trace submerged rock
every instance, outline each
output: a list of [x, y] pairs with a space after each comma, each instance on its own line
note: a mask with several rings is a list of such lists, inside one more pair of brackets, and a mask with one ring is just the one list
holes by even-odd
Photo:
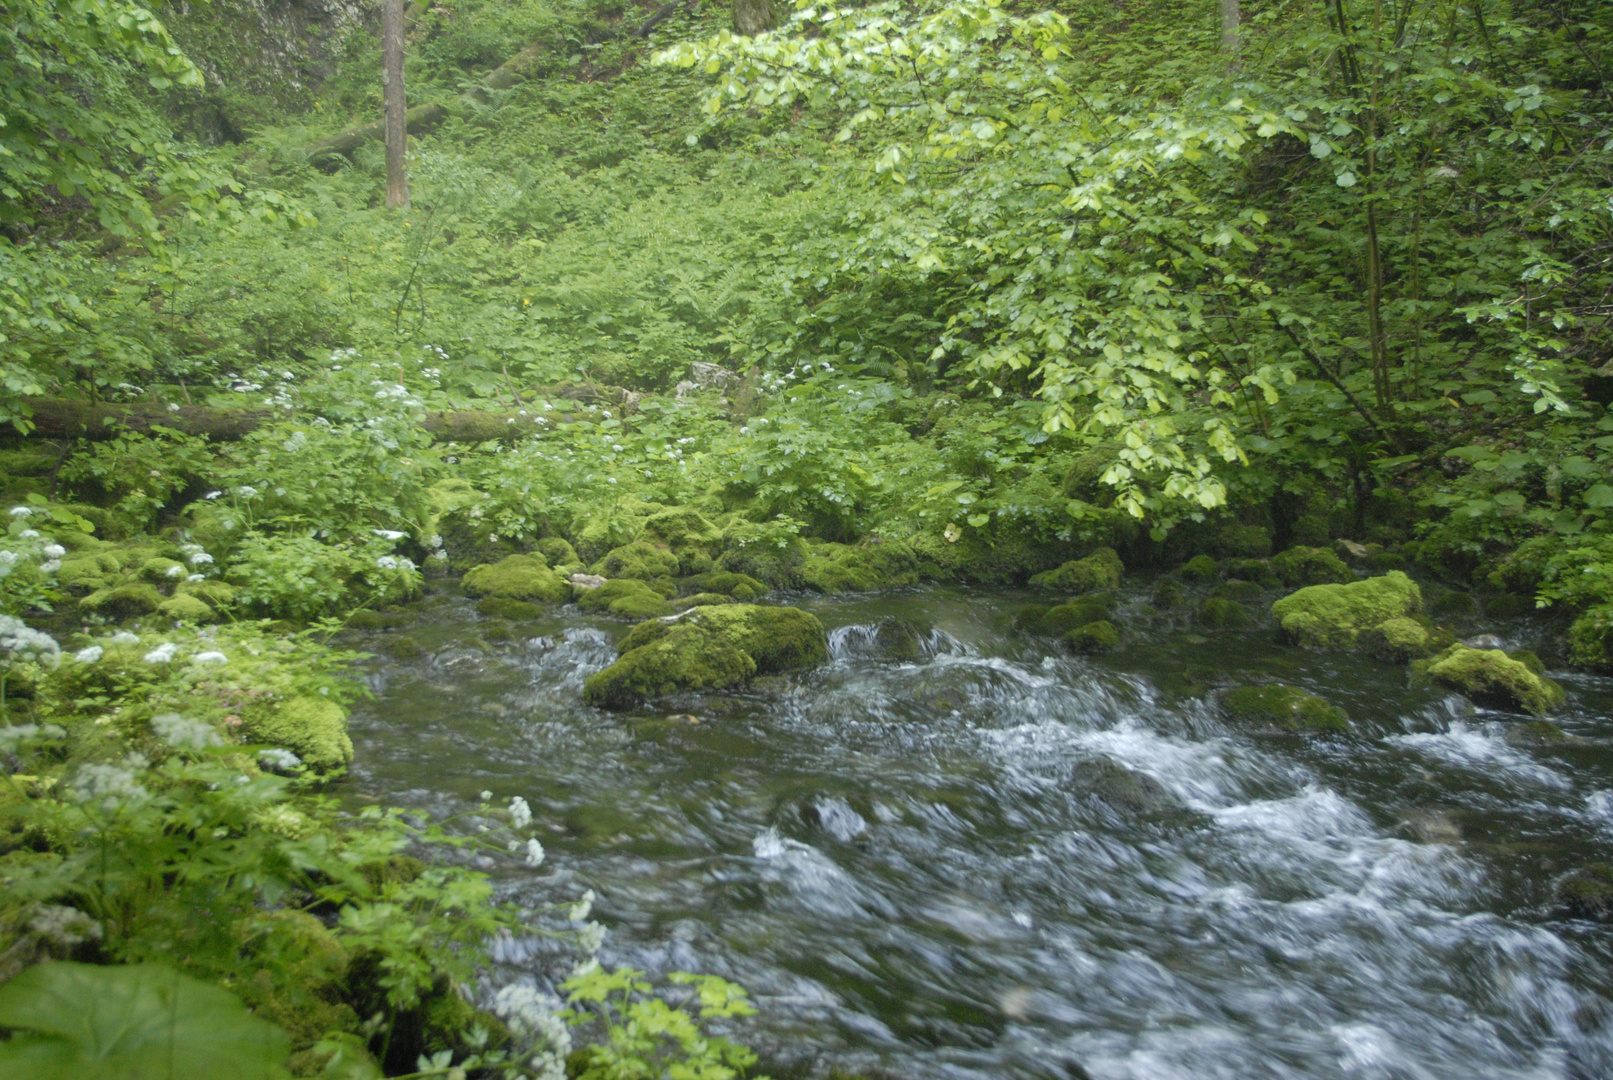
[[682, 690], [716, 689], [737, 684], [757, 674], [778, 674], [813, 666], [828, 660], [827, 636], [819, 619], [796, 608], [729, 604], [694, 608], [680, 618], [640, 623], [620, 644], [617, 662], [585, 680], [584, 698], [589, 704], [612, 709], [629, 708], [641, 701]]
[[1344, 584], [1312, 585], [1273, 602], [1271, 611], [1278, 619], [1286, 637], [1298, 644], [1311, 647], [1342, 649], [1355, 648], [1362, 633], [1393, 619], [1415, 613], [1420, 608], [1421, 596], [1417, 585], [1403, 573], [1396, 571], [1383, 576]]
[[1176, 581], [1166, 578], [1160, 580], [1156, 586], [1150, 602], [1154, 608], [1164, 611], [1180, 607], [1186, 600], [1186, 590]]
[[1570, 872], [1558, 882], [1556, 888], [1558, 899], [1571, 915], [1581, 918], [1604, 920], [1613, 919], [1613, 864], [1593, 863]]
[[1074, 593], [1086, 593], [1118, 587], [1125, 569], [1118, 555], [1112, 548], [1105, 547], [1084, 558], [1067, 562], [1057, 568], [1034, 575], [1030, 580], [1033, 585]]
[[1063, 640], [1067, 647], [1078, 653], [1091, 655], [1113, 651], [1119, 647], [1121, 639], [1119, 630], [1111, 621], [1099, 620], [1078, 627], [1063, 635]]
[[541, 606], [524, 601], [500, 596], [492, 596], [480, 601], [477, 605], [478, 612], [493, 618], [524, 621], [540, 618], [545, 610]]
[[571, 598], [571, 590], [568, 584], [550, 568], [542, 556], [534, 554], [516, 554], [504, 558], [495, 563], [480, 565], [467, 572], [460, 581], [465, 592], [474, 597], [495, 597], [532, 602], [561, 603]]
[[1294, 732], [1345, 732], [1350, 728], [1344, 712], [1321, 698], [1300, 689], [1284, 685], [1240, 686], [1223, 694], [1220, 700], [1220, 707], [1231, 719]]
[[1136, 814], [1177, 808], [1179, 804], [1166, 788], [1149, 775], [1129, 769], [1108, 758], [1077, 762], [1072, 771], [1072, 786], [1095, 797], [1116, 810]]
[[1433, 659], [1414, 665], [1414, 676], [1457, 691], [1478, 704], [1542, 714], [1563, 702], [1566, 694], [1558, 684], [1531, 669], [1529, 664], [1498, 649], [1475, 649], [1459, 643], [1452, 645]]

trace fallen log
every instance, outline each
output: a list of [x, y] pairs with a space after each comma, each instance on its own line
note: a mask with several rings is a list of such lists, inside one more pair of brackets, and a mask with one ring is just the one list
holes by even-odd
[[[86, 438], [92, 440], [110, 439], [125, 431], [148, 432], [156, 425], [218, 441], [234, 441], [276, 419], [274, 410], [262, 407], [223, 408], [204, 406], [168, 406], [156, 403], [107, 404], [73, 400], [43, 398], [30, 400], [34, 428], [30, 435], [53, 439]], [[513, 439], [536, 433], [553, 424], [576, 419], [568, 414], [550, 413], [546, 415], [470, 410], [428, 412], [421, 417], [421, 426], [441, 441], [478, 442]]]
[[[304, 150], [310, 161], [316, 162], [320, 159], [349, 155], [366, 142], [384, 137], [384, 121], [379, 120], [311, 143]], [[406, 115], [406, 127], [409, 134], [414, 135], [422, 134], [438, 125], [446, 115], [446, 109], [441, 104], [427, 103], [408, 109]]]

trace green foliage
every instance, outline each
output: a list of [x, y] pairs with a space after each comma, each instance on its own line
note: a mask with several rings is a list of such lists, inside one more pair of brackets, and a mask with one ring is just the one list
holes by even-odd
[[[574, 1025], [599, 1025], [605, 1038], [579, 1052], [579, 1080], [736, 1080], [758, 1061], [756, 1055], [745, 1047], [702, 1029], [709, 1021], [748, 1017], [756, 1013], [744, 989], [716, 976], [675, 972], [668, 977], [673, 986], [693, 989], [683, 1005], [673, 1007], [657, 992], [641, 971], [624, 967], [608, 972], [596, 963], [563, 983], [571, 1006], [568, 1019]], [[698, 1014], [689, 1010], [698, 998]]]
[[156, 963], [109, 967], [50, 961], [29, 969], [0, 988], [0, 1025], [21, 1032], [0, 1043], [0, 1065], [16, 1080], [161, 1076], [177, 1080], [208, 1080], [226, 1074], [254, 1080], [278, 1080], [291, 1076], [282, 1065], [290, 1050], [285, 1032], [249, 1013], [236, 996]]

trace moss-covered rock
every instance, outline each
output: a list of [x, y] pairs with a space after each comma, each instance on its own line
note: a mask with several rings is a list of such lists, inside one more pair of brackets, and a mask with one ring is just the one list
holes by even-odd
[[235, 587], [223, 581], [214, 578], [201, 581], [182, 581], [175, 588], [175, 595], [193, 596], [203, 601], [216, 610], [223, 610], [228, 608], [234, 603], [237, 591]]
[[1512, 725], [1506, 733], [1506, 740], [1513, 745], [1527, 747], [1540, 747], [1559, 746], [1575, 741], [1557, 725], [1547, 720], [1537, 720]]
[[184, 564], [176, 560], [159, 556], [144, 561], [139, 568], [139, 576], [145, 580], [158, 585], [172, 584], [185, 578], [187, 574]]
[[1117, 553], [1111, 548], [1104, 547], [1084, 558], [1067, 562], [1057, 568], [1032, 576], [1030, 580], [1033, 585], [1073, 593], [1085, 593], [1117, 587], [1124, 573], [1124, 567]]
[[1228, 578], [1252, 582], [1266, 588], [1274, 588], [1283, 584], [1272, 566], [1272, 560], [1261, 558], [1225, 559], [1221, 565], [1222, 575]]
[[670, 551], [639, 540], [613, 549], [590, 568], [592, 573], [611, 578], [650, 580], [666, 577], [675, 577], [680, 571], [679, 559]]
[[1395, 663], [1403, 663], [1432, 656], [1453, 644], [1451, 635], [1437, 627], [1424, 616], [1401, 616], [1387, 620], [1361, 633], [1357, 640], [1357, 645], [1376, 658]]
[[1219, 572], [1219, 564], [1214, 557], [1204, 554], [1199, 554], [1190, 559], [1179, 568], [1178, 573], [1186, 580], [1200, 583], [1214, 580]]
[[1403, 554], [1397, 552], [1383, 551], [1369, 555], [1362, 561], [1362, 565], [1369, 571], [1375, 574], [1383, 574], [1393, 570], [1405, 571], [1410, 564]]
[[[108, 578], [109, 568], [103, 565], [103, 560], [90, 556], [63, 560], [57, 575], [58, 582], [69, 591], [80, 596], [108, 587], [111, 583]], [[115, 561], [109, 571], [115, 575], [117, 569]]]
[[747, 575], [730, 571], [718, 570], [694, 575], [683, 579], [680, 587], [687, 593], [720, 593], [742, 602], [749, 602], [764, 597], [770, 590], [764, 583]]
[[1303, 588], [1275, 602], [1270, 609], [1280, 622], [1284, 635], [1298, 644], [1310, 647], [1343, 649], [1355, 647], [1361, 633], [1391, 619], [1415, 613], [1420, 609], [1421, 596], [1417, 585], [1403, 573], [1392, 572], [1387, 575], [1344, 584], [1315, 585]]
[[1602, 604], [1591, 607], [1577, 617], [1570, 628], [1568, 637], [1570, 662], [1577, 666], [1600, 672], [1613, 671], [1613, 604]]
[[636, 540], [653, 546], [670, 550], [683, 566], [685, 573], [699, 573], [710, 569], [716, 557], [722, 553], [723, 530], [692, 507], [676, 507], [651, 515], [646, 520]]
[[518, 621], [529, 621], [542, 617], [544, 609], [536, 604], [503, 596], [493, 595], [480, 600], [476, 605], [478, 612], [491, 618]]
[[556, 568], [562, 567], [581, 566], [583, 561], [569, 541], [559, 537], [547, 537], [536, 542], [535, 550], [544, 557], [550, 566]]
[[1295, 546], [1277, 555], [1271, 561], [1272, 568], [1286, 586], [1293, 587], [1354, 581], [1354, 575], [1340, 558], [1332, 552], [1320, 547]]
[[723, 552], [716, 562], [716, 570], [742, 574], [776, 588], [799, 588], [802, 584], [800, 570], [808, 555], [807, 545], [796, 535], [776, 525], [736, 519], [725, 525], [723, 536]]
[[1201, 604], [1195, 615], [1195, 622], [1202, 627], [1222, 629], [1246, 625], [1250, 620], [1248, 614], [1242, 606], [1235, 601], [1221, 597], [1209, 597]]
[[1222, 695], [1219, 706], [1231, 720], [1288, 731], [1320, 733], [1348, 731], [1349, 727], [1345, 713], [1321, 698], [1294, 687], [1282, 685], [1241, 686]]
[[1559, 685], [1531, 670], [1528, 664], [1512, 657], [1500, 649], [1476, 649], [1457, 643], [1430, 660], [1414, 666], [1414, 676], [1457, 691], [1478, 704], [1541, 714], [1562, 703], [1566, 695]]
[[674, 609], [663, 594], [649, 583], [636, 579], [623, 578], [608, 580], [604, 585], [590, 589], [580, 589], [576, 591], [577, 602], [584, 612], [604, 612], [632, 619], [646, 619], [674, 614]]
[[307, 766], [316, 771], [328, 771], [352, 763], [353, 747], [347, 732], [346, 715], [339, 705], [323, 697], [303, 695], [277, 702], [252, 706], [242, 713], [242, 732], [250, 741], [283, 747], [297, 754]]
[[463, 576], [461, 586], [469, 595], [477, 597], [495, 597], [532, 602], [561, 603], [571, 598], [571, 587], [551, 569], [539, 554], [518, 554], [506, 557], [495, 563], [477, 566]]
[[1093, 594], [1059, 605], [1030, 605], [1019, 610], [1015, 615], [1014, 626], [1030, 633], [1060, 636], [1086, 624], [1108, 619], [1113, 605], [1112, 597], [1107, 594]]
[[80, 610], [113, 618], [126, 618], [155, 612], [165, 599], [154, 585], [146, 583], [130, 583], [95, 591], [79, 601]]
[[734, 597], [721, 593], [697, 593], [672, 601], [672, 606], [679, 611], [695, 607], [729, 604], [738, 602]]
[[1099, 620], [1078, 627], [1063, 635], [1064, 644], [1073, 651], [1083, 654], [1097, 654], [1113, 651], [1119, 647], [1121, 640], [1120, 631], [1111, 621]]
[[1593, 863], [1570, 872], [1557, 883], [1556, 891], [1559, 900], [1571, 915], [1580, 918], [1603, 920], [1613, 919], [1613, 864]]
[[157, 614], [162, 617], [198, 624], [210, 622], [216, 618], [216, 614], [211, 607], [199, 598], [184, 594], [178, 594], [162, 602], [157, 609]]
[[821, 623], [814, 616], [793, 608], [731, 604], [696, 608], [677, 620], [660, 620], [641, 623], [620, 642], [618, 661], [585, 681], [584, 696], [589, 703], [604, 708], [627, 708], [643, 700], [682, 690], [716, 689], [740, 683], [755, 674], [781, 673], [815, 665], [827, 660], [827, 638]]
[[800, 570], [800, 576], [807, 586], [824, 593], [867, 592], [913, 585], [919, 580], [917, 560], [908, 545], [899, 541], [879, 541], [859, 545], [823, 544], [811, 549]]
[[989, 534], [976, 528], [950, 534], [918, 533], [905, 539], [918, 561], [921, 578], [939, 581], [961, 581], [992, 585], [1022, 584], [1033, 575], [1060, 565], [1078, 554], [1082, 549], [1073, 542], [1040, 540], [1024, 532], [1007, 531]]
[[1181, 607], [1187, 600], [1186, 590], [1177, 582], [1168, 578], [1160, 580], [1156, 585], [1150, 602], [1153, 607], [1162, 611], [1172, 610]]

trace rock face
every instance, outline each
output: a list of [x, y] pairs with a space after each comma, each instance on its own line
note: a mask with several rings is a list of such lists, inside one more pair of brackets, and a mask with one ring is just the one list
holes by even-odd
[[1286, 731], [1314, 733], [1349, 731], [1348, 721], [1343, 711], [1316, 696], [1297, 688], [1283, 685], [1242, 686], [1224, 694], [1220, 700], [1221, 709], [1233, 720]]
[[1421, 595], [1417, 585], [1404, 573], [1395, 571], [1383, 576], [1344, 584], [1325, 584], [1306, 587], [1275, 602], [1270, 609], [1280, 622], [1284, 635], [1297, 644], [1315, 648], [1347, 649], [1356, 647], [1363, 633], [1388, 621], [1417, 612], [1421, 605]]
[[530, 602], [561, 603], [571, 599], [571, 588], [547, 563], [540, 554], [518, 554], [506, 557], [495, 563], [477, 566], [462, 576], [461, 585], [468, 594], [477, 597], [492, 597]]
[[1499, 649], [1478, 649], [1457, 643], [1430, 660], [1416, 665], [1413, 672], [1417, 677], [1457, 691], [1478, 704], [1542, 714], [1562, 703], [1566, 695], [1557, 683], [1545, 677], [1536, 668], [1540, 662], [1531, 654], [1510, 655]]
[[584, 698], [589, 704], [612, 709], [629, 708], [644, 700], [679, 691], [713, 689], [734, 685], [758, 674], [772, 674], [804, 669], [828, 660], [827, 636], [819, 619], [796, 608], [733, 604], [694, 607], [681, 618], [640, 623], [620, 644], [618, 661], [585, 681]]
[[1067, 562], [1055, 569], [1034, 575], [1030, 580], [1033, 585], [1077, 594], [1115, 588], [1119, 583], [1124, 572], [1124, 567], [1117, 553], [1111, 548], [1104, 547], [1084, 558]]

